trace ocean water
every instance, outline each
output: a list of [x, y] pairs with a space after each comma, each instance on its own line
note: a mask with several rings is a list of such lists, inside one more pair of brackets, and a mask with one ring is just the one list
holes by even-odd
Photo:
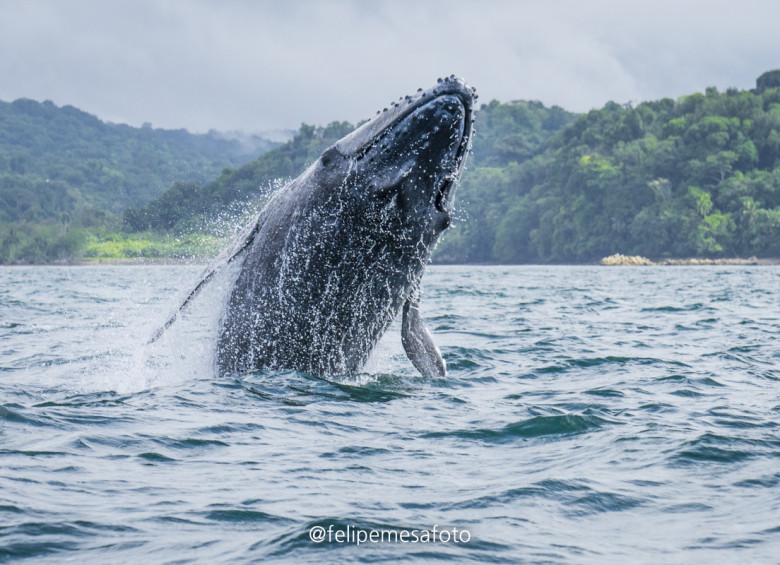
[[383, 339], [363, 375], [327, 380], [293, 372], [258, 372], [234, 378], [216, 378], [212, 354], [215, 326], [226, 283], [217, 280], [158, 344], [144, 344], [200, 270], [192, 265], [0, 268], [0, 562], [63, 563], [381, 563], [399, 560], [434, 563], [778, 563], [780, 551], [780, 267], [432, 267], [426, 276], [422, 309], [449, 366], [447, 379], [420, 378], [403, 354], [397, 323]]

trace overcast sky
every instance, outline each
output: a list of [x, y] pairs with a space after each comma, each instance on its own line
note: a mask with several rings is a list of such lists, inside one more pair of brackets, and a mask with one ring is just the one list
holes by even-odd
[[7, 102], [22, 97], [73, 105], [108, 121], [205, 132], [210, 129], [255, 131], [367, 118], [396, 98], [435, 83], [437, 77], [455, 73], [477, 88], [481, 101], [531, 99], [583, 112], [612, 100], [621, 103], [681, 96], [710, 86], [752, 88], [761, 72], [780, 67], [780, 3], [776, 0], [620, 0], [616, 1], [306, 0], [0, 0], [0, 99]]

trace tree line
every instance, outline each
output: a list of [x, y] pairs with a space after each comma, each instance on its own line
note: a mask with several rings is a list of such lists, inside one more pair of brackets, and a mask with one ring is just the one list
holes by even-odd
[[0, 101], [0, 264], [23, 261], [41, 262], [78, 256], [90, 234], [99, 226], [121, 227], [121, 214], [129, 206], [139, 206], [166, 191], [175, 180], [204, 182], [215, 177], [226, 166], [239, 166], [278, 144], [257, 137], [239, 140], [216, 132], [192, 134], [184, 130], [167, 130], [154, 128], [147, 124], [140, 128], [105, 122], [72, 106], [59, 107], [50, 101], [41, 103], [26, 98], [9, 103]]
[[462, 220], [439, 248], [439, 260], [457, 262], [591, 262], [615, 253], [661, 258], [669, 257], [780, 256], [780, 70], [763, 74], [752, 91], [706, 89], [705, 93], [632, 105], [610, 103], [577, 118], [526, 159], [492, 164], [478, 162], [464, 177], [460, 193]]
[[[457, 216], [454, 228], [446, 232], [434, 256], [438, 262], [497, 263], [591, 262], [615, 253], [644, 255], [650, 258], [743, 256], [780, 257], [780, 71], [771, 71], [759, 77], [755, 90], [711, 89], [679, 98], [645, 102], [637, 105], [608, 103], [603, 108], [579, 115], [533, 101], [489, 102], [478, 111], [472, 153], [456, 197]], [[43, 215], [50, 218], [64, 210], [82, 207], [82, 221], [74, 227], [62, 219], [42, 226], [34, 223], [12, 229], [0, 223], [0, 262], [39, 261], [83, 255], [86, 246], [121, 239], [175, 237], [198, 234], [227, 238], [237, 224], [254, 212], [277, 186], [300, 173], [320, 152], [354, 128], [348, 122], [335, 122], [323, 127], [304, 124], [292, 140], [240, 166], [223, 166], [214, 180], [181, 177], [163, 194], [135, 198], [113, 208], [93, 194], [88, 198], [78, 191], [63, 178], [27, 177], [25, 191], [39, 196]], [[31, 254], [36, 245], [46, 247], [44, 253]], [[88, 169], [87, 160], [72, 165]], [[151, 246], [147, 253], [163, 253]], [[3, 172], [0, 156], [0, 187]]]

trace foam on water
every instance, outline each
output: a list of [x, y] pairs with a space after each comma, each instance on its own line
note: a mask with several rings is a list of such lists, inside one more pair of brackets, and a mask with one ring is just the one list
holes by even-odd
[[[177, 319], [163, 334], [161, 338], [136, 350], [133, 356], [133, 371], [140, 377], [138, 381], [145, 389], [154, 386], [179, 384], [191, 379], [206, 379], [215, 378], [217, 374], [215, 354], [220, 320], [241, 263], [232, 263], [219, 270], [189, 306], [182, 310]], [[167, 308], [175, 312], [194, 283], [180, 280], [177, 284], [182, 285], [185, 290]], [[151, 334], [172, 316], [169, 312], [164, 318], [157, 316], [153, 323], [156, 327], [147, 328], [147, 335]]]

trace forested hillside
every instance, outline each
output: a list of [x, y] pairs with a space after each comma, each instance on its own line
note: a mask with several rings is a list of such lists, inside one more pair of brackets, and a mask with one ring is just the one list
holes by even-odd
[[0, 220], [7, 222], [71, 222], [87, 209], [118, 213], [128, 206], [138, 206], [161, 194], [175, 181], [205, 181], [214, 178], [225, 166], [242, 164], [277, 144], [257, 138], [253, 146], [223, 138], [215, 132], [203, 135], [190, 134], [185, 130], [166, 130], [107, 123], [71, 106], [58, 107], [49, 101], [41, 103], [24, 98], [10, 103], [0, 102]]
[[227, 166], [240, 165], [278, 144], [256, 137], [229, 139], [216, 132], [203, 135], [190, 134], [185, 130], [162, 130], [146, 125], [141, 128], [103, 122], [96, 117], [70, 106], [59, 107], [48, 101], [41, 103], [25, 98], [10, 103], [0, 102], [0, 263], [41, 262], [78, 257], [93, 231], [121, 225], [121, 213], [127, 206], [138, 206], [163, 193], [175, 181], [197, 182], [212, 179]]
[[612, 103], [582, 116], [548, 142], [541, 154], [492, 167], [479, 162], [464, 177], [460, 193], [461, 221], [438, 249], [438, 260], [461, 262], [589, 262], [614, 253], [646, 255], [650, 257], [739, 256], [780, 257], [780, 70], [761, 75], [754, 91], [710, 89], [675, 100], [668, 99], [631, 106]]
[[[439, 262], [523, 263], [590, 262], [615, 253], [653, 257], [780, 257], [780, 71], [771, 71], [758, 78], [756, 89], [750, 91], [706, 89], [703, 93], [630, 105], [610, 104], [581, 116], [528, 101], [484, 104], [477, 114], [474, 148], [456, 198], [457, 216], [454, 228], [446, 233], [434, 257]], [[67, 198], [82, 202], [82, 210], [119, 201], [114, 210], [137, 199], [123, 214], [123, 234], [90, 229], [89, 221], [73, 227], [64, 219], [32, 235], [0, 225], [0, 262], [44, 261], [110, 253], [114, 256], [180, 256], [191, 251], [210, 252], [224, 244], [225, 226], [257, 207], [278, 184], [300, 173], [325, 148], [354, 128], [347, 122], [335, 122], [325, 127], [303, 125], [294, 139], [241, 166], [224, 167], [212, 182], [171, 172], [177, 182], [157, 198], [122, 195], [124, 189], [90, 191], [86, 198], [82, 188], [107, 171], [74, 158], [72, 178], [55, 167], [37, 172], [34, 195], [59, 210], [67, 210]], [[0, 179], [25, 173], [29, 160], [3, 154], [0, 165]], [[117, 144], [117, 151], [133, 151], [135, 140]]]
[[[474, 150], [457, 197], [458, 222], [444, 237], [435, 257], [440, 262], [591, 262], [615, 253], [646, 255], [652, 257], [780, 256], [780, 88], [777, 71], [762, 75], [754, 91], [708, 89], [676, 100], [667, 99], [630, 106], [609, 103], [603, 108], [578, 116], [534, 102], [491, 103], [482, 106], [477, 116]], [[293, 141], [204, 186], [180, 184], [144, 208], [126, 212], [126, 224], [133, 229], [181, 230], [204, 229], [201, 220], [261, 192], [276, 178], [294, 176], [324, 148], [351, 128], [349, 124], [335, 123], [325, 128], [305, 126]]]

